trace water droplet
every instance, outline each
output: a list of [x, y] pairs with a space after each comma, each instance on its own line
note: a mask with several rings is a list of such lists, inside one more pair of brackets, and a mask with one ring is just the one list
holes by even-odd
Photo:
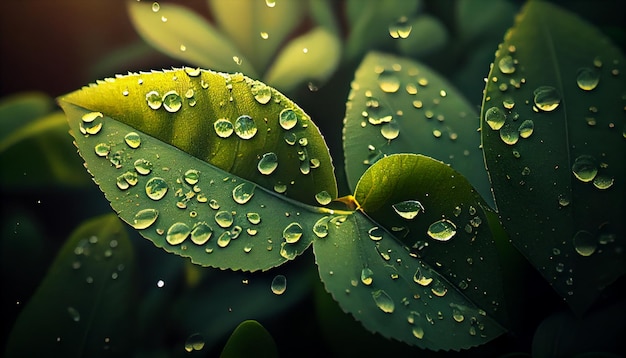
[[287, 243], [291, 243], [289, 244], [295, 243], [299, 241], [303, 233], [303, 231], [302, 227], [299, 223], [295, 222], [291, 222], [283, 231], [283, 237]]
[[186, 74], [190, 77], [198, 77], [201, 73], [201, 69], [199, 68], [197, 68], [185, 67], [184, 70]]
[[372, 292], [372, 298], [374, 299], [375, 303], [379, 309], [386, 313], [393, 313], [395, 306], [393, 301], [391, 297], [383, 290], [376, 290]]
[[236, 120], [234, 126], [234, 130], [237, 135], [242, 139], [249, 139], [255, 136], [257, 132], [257, 127], [255, 122], [250, 116], [246, 115], [240, 115]]
[[234, 127], [231, 121], [225, 118], [221, 118], [214, 122], [214, 129], [217, 135], [222, 138], [228, 138], [234, 131]]
[[89, 134], [94, 135], [98, 133], [101, 129], [103, 125], [103, 114], [100, 112], [91, 112], [83, 115], [82, 120], [80, 124], [80, 130], [82, 134], [87, 135]]
[[[296, 248], [295, 245], [288, 244], [287, 242], [282, 242], [281, 245], [280, 252], [279, 252], [281, 256], [282, 257], [288, 260], [292, 260], [296, 258], [298, 253]], [[268, 249], [271, 250], [271, 246], [269, 246]]]
[[255, 212], [250, 212], [246, 214], [246, 216], [248, 220], [251, 224], [256, 225], [260, 223], [261, 222], [261, 218], [259, 214]]
[[183, 177], [184, 177], [185, 182], [190, 185], [194, 185], [198, 183], [199, 181], [200, 172], [194, 169], [190, 169], [185, 172]]
[[413, 277], [414, 282], [415, 282], [424, 287], [429, 285], [433, 280], [433, 279], [434, 278], [425, 276], [423, 272], [422, 273], [422, 269], [418, 268], [415, 273]]
[[258, 163], [257, 168], [260, 173], [264, 175], [268, 175], [272, 174], [278, 165], [278, 160], [277, 155], [273, 152], [269, 152], [264, 154]]
[[281, 194], [286, 192], [287, 188], [286, 184], [279, 182], [277, 182], [274, 186], [274, 191]]
[[412, 25], [408, 21], [407, 16], [401, 16], [396, 22], [389, 25], [389, 33], [391, 37], [396, 39], [398, 38], [403, 39], [407, 38], [410, 34], [412, 30]]
[[157, 220], [159, 212], [155, 209], [147, 208], [149, 209], [143, 209], [136, 213], [133, 219], [132, 226], [136, 229], [140, 230], [145, 229], [149, 227]]
[[413, 219], [421, 212], [425, 210], [421, 203], [416, 200], [409, 200], [401, 202], [392, 205], [392, 207], [398, 215], [405, 219], [409, 220]]
[[328, 223], [331, 217], [325, 216], [316, 221], [316, 222], [313, 227], [313, 231], [315, 235], [319, 238], [323, 238], [327, 236], [329, 228]]
[[238, 185], [233, 189], [232, 194], [233, 200], [239, 204], [245, 204], [250, 201], [254, 194], [255, 184], [249, 182], [245, 182]]
[[229, 231], [225, 231], [218, 237], [217, 241], [217, 245], [221, 248], [228, 246], [231, 241], [231, 232]]
[[361, 272], [361, 278], [360, 276], [361, 281], [363, 284], [368, 286], [372, 284], [373, 280], [373, 272], [370, 268], [366, 267], [367, 268], [363, 268]]
[[268, 86], [259, 82], [257, 82], [252, 86], [251, 91], [256, 101], [261, 104], [267, 104], [271, 99], [271, 88]]
[[203, 336], [198, 333], [193, 333], [195, 334], [192, 334], [186, 339], [185, 344], [185, 351], [189, 352], [202, 350], [204, 348], [205, 342]]
[[198, 245], [203, 245], [209, 240], [212, 235], [213, 231], [211, 227], [205, 222], [202, 222], [195, 224], [191, 232], [191, 241]]
[[276, 275], [273, 279], [271, 283], [271, 290], [274, 294], [278, 295], [282, 295], [286, 290], [287, 282], [286, 277], [283, 275]]
[[275, 7], [276, 3], [276, 0], [267, 0], [265, 1], [266, 5], [267, 6], [271, 8]]
[[330, 194], [326, 191], [321, 191], [315, 195], [315, 198], [316, 200], [319, 204], [324, 206], [329, 204], [332, 200], [332, 198]]
[[416, 326], [412, 328], [412, 332], [413, 336], [419, 339], [422, 339], [424, 335], [424, 330], [420, 326]]
[[279, 123], [282, 128], [286, 130], [289, 130], [295, 127], [298, 121], [298, 117], [294, 110], [289, 108], [286, 108], [281, 111], [279, 115]]
[[596, 88], [599, 83], [600, 77], [598, 71], [590, 68], [583, 68], [579, 69], [576, 81], [579, 88], [586, 91], [590, 91]]
[[515, 69], [515, 64], [513, 58], [509, 55], [507, 55], [503, 57], [498, 61], [498, 67], [503, 74], [511, 74], [515, 72], [516, 68]]
[[162, 101], [163, 105], [163, 106], [168, 112], [173, 113], [177, 112], [182, 106], [182, 100], [178, 93], [176, 91], [172, 90], [164, 94]]
[[603, 175], [597, 175], [593, 180], [593, 185], [597, 188], [603, 190], [610, 188], [614, 183], [614, 178], [609, 176]]
[[237, 56], [233, 56], [232, 58], [234, 62], [238, 65], [241, 65], [242, 64], [242, 60], [241, 58]]
[[534, 130], [534, 122], [531, 120], [524, 120], [520, 125], [518, 129], [519, 135], [519, 136], [523, 138], [527, 138], [531, 136]]
[[143, 159], [139, 159], [134, 162], [134, 167], [137, 172], [138, 173], [142, 175], [147, 175], [151, 172], [153, 165], [150, 161]]
[[578, 254], [585, 257], [590, 256], [595, 252], [597, 248], [598, 242], [594, 236], [590, 232], [583, 230], [579, 230], [573, 237], [573, 245], [575, 249]]
[[153, 2], [152, 6], [151, 7], [152, 11], [156, 13], [157, 12], [160, 10], [160, 4], [157, 2]]
[[153, 200], [159, 200], [164, 197], [168, 190], [168, 186], [164, 179], [159, 177], [153, 177], [146, 183], [145, 188], [146, 193], [149, 198]]
[[450, 221], [446, 219], [442, 219], [431, 224], [428, 229], [427, 234], [432, 238], [439, 241], [447, 241], [451, 239], [456, 233], [456, 228], [455, 224]]
[[260, 32], [260, 35], [262, 39], [267, 40], [269, 38], [269, 34], [266, 32]]
[[392, 140], [398, 137], [400, 132], [399, 127], [395, 121], [391, 121], [391, 122], [383, 124], [380, 129], [380, 132], [383, 137], [388, 140]]
[[436, 280], [431, 286], [431, 292], [435, 295], [439, 297], [443, 297], [447, 293], [447, 289], [442, 281]]
[[556, 88], [549, 86], [541, 86], [534, 90], [534, 103], [537, 109], [548, 112], [555, 110], [559, 106], [560, 102], [560, 96]]
[[162, 98], [158, 91], [151, 91], [146, 94], [146, 100], [149, 107], [154, 110], [158, 110], [161, 107], [162, 103]]
[[383, 70], [378, 77], [378, 81], [380, 89], [384, 92], [389, 93], [393, 93], [397, 92], [400, 87], [400, 81], [394, 72], [389, 70]]
[[461, 322], [464, 320], [464, 317], [461, 311], [457, 308], [453, 308], [452, 315], [452, 316], [455, 321], [460, 323]]
[[170, 226], [166, 234], [166, 241], [171, 245], [177, 245], [182, 243], [190, 234], [191, 230], [187, 224], [180, 222], [176, 222]]
[[492, 130], [499, 130], [505, 123], [505, 114], [497, 107], [490, 107], [485, 113], [485, 120]]
[[512, 123], [508, 123], [506, 124], [500, 128], [499, 134], [501, 139], [505, 144], [509, 145], [513, 145], [517, 143], [519, 139], [520, 135], [519, 129], [515, 129]]
[[220, 211], [218, 211], [215, 215], [214, 219], [219, 226], [223, 228], [227, 228], [231, 226], [233, 224], [234, 220], [232, 213], [228, 211], [224, 210]]
[[595, 159], [589, 155], [579, 155], [575, 160], [572, 166], [572, 171], [575, 177], [579, 180], [583, 182], [589, 182], [593, 180], [596, 176], [598, 172], [598, 166]]
[[97, 155], [101, 157], [106, 157], [110, 152], [110, 145], [106, 143], [99, 143], [95, 145], [94, 150], [96, 154]]
[[514, 108], [515, 104], [515, 103], [512, 97], [508, 97], [504, 99], [503, 98], [502, 104], [505, 109], [511, 110]]
[[80, 320], [80, 314], [78, 310], [71, 306], [67, 308], [68, 314], [69, 314], [71, 319], [75, 322], [79, 322]]
[[380, 241], [383, 237], [383, 229], [382, 229], [379, 227], [373, 227], [368, 230], [368, 235], [372, 241]]

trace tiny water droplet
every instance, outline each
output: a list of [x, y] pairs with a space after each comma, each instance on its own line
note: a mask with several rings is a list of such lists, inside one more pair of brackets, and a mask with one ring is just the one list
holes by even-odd
[[259, 214], [255, 212], [250, 212], [246, 214], [246, 216], [248, 220], [251, 224], [256, 225], [260, 223], [261, 222], [261, 218]]
[[321, 191], [315, 195], [315, 198], [316, 200], [319, 204], [324, 206], [329, 204], [332, 200], [332, 198], [330, 194], [326, 191]]
[[289, 130], [296, 126], [296, 125], [298, 121], [298, 117], [294, 110], [289, 108], [286, 108], [281, 111], [279, 115], [279, 123], [282, 128], [286, 130]]
[[269, 175], [274, 172], [278, 165], [278, 160], [277, 155], [273, 152], [269, 152], [264, 154], [257, 164], [257, 168], [260, 173], [264, 175]]
[[69, 314], [71, 319], [75, 322], [79, 322], [80, 320], [80, 314], [78, 310], [71, 306], [67, 308], [68, 314]]
[[431, 292], [435, 295], [439, 297], [443, 297], [447, 293], [447, 289], [444, 284], [444, 283], [438, 280], [431, 285]]
[[614, 183], [614, 178], [609, 176], [603, 175], [596, 175], [596, 176], [593, 180], [593, 185], [597, 188], [603, 190], [610, 188]]
[[368, 231], [368, 235], [370, 239], [374, 241], [378, 241], [382, 240], [383, 236], [383, 229], [382, 229], [379, 227], [376, 226], [371, 228]]
[[509, 55], [507, 55], [503, 57], [498, 61], [498, 67], [503, 74], [511, 74], [515, 72], [516, 68], [515, 69], [515, 64], [513, 58]]
[[283, 237], [286, 242], [290, 244], [295, 243], [299, 241], [303, 233], [303, 229], [301, 225], [300, 224], [296, 222], [291, 222], [283, 231]]
[[260, 32], [260, 35], [262, 39], [267, 40], [269, 38], [269, 34], [266, 32]]
[[257, 127], [255, 122], [250, 116], [246, 115], [241, 115], [235, 120], [234, 129], [235, 133], [242, 139], [250, 139], [256, 135], [257, 131]]
[[236, 186], [232, 191], [232, 196], [234, 201], [239, 204], [243, 205], [250, 201], [254, 194], [255, 184], [249, 182], [245, 182]]
[[234, 131], [234, 127], [231, 121], [225, 118], [221, 118], [214, 122], [214, 129], [217, 135], [222, 138], [228, 138]]
[[547, 112], [555, 110], [559, 106], [561, 98], [556, 88], [549, 86], [541, 86], [533, 91], [534, 97], [534, 103], [537, 109]]
[[168, 190], [168, 186], [164, 179], [159, 177], [153, 177], [146, 183], [145, 188], [146, 193], [149, 198], [153, 200], [159, 200], [164, 197]]
[[579, 88], [585, 91], [590, 91], [596, 88], [599, 83], [600, 77], [598, 71], [590, 68], [580, 68], [576, 80], [576, 81]]
[[286, 277], [283, 275], [276, 275], [273, 279], [271, 283], [271, 290], [274, 294], [279, 295], [281, 295], [286, 291], [287, 283]]
[[505, 122], [505, 114], [497, 107], [490, 107], [485, 113], [485, 120], [489, 126], [493, 130], [498, 130], [504, 126]]
[[164, 94], [162, 101], [164, 109], [166, 109], [168, 112], [173, 113], [177, 112], [182, 106], [182, 100], [178, 93], [176, 91], [172, 90]]
[[433, 278], [425, 276], [422, 271], [422, 269], [418, 268], [415, 273], [413, 277], [414, 282], [415, 282], [424, 287], [430, 285], [433, 280]]
[[447, 241], [451, 239], [456, 233], [456, 228], [455, 224], [450, 221], [446, 219], [442, 219], [431, 224], [428, 229], [427, 234], [432, 238], [439, 241]]
[[159, 212], [155, 209], [147, 208], [149, 209], [143, 209], [136, 213], [134, 217], [132, 226], [136, 229], [140, 230], [145, 229], [149, 227], [157, 220]]
[[237, 56], [233, 56], [232, 58], [234, 62], [238, 65], [241, 65], [242, 64], [242, 60], [241, 58]]
[[176, 222], [170, 226], [166, 234], [166, 241], [171, 245], [178, 245], [182, 243], [189, 235], [191, 231], [188, 225], [184, 223], [180, 222]]
[[392, 207], [397, 214], [403, 218], [409, 220], [413, 219], [421, 212], [425, 210], [421, 203], [416, 200], [406, 200], [408, 201], [403, 201], [392, 205]]
[[530, 120], [524, 120], [520, 125], [518, 129], [519, 135], [522, 138], [527, 138], [531, 136], [534, 130], [534, 123], [533, 121], [529, 119]]
[[190, 352], [195, 351], [199, 351], [203, 349], [205, 345], [205, 341], [203, 337], [203, 336], [198, 333], [193, 333], [186, 339], [185, 344], [185, 351]]
[[372, 284], [373, 280], [373, 272], [370, 268], [366, 267], [362, 269], [361, 274], [361, 278], [360, 276], [361, 281], [363, 284], [368, 286]]
[[372, 292], [372, 297], [375, 302], [376, 306], [384, 312], [387, 313], [393, 313], [395, 308], [394, 302], [390, 296], [383, 290], [376, 290]]

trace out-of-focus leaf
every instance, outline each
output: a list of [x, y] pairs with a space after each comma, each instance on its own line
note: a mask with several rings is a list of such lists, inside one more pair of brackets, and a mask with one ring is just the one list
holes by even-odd
[[278, 357], [278, 350], [272, 337], [269, 333], [259, 322], [252, 320], [248, 320], [241, 323], [234, 331], [228, 340], [220, 356], [222, 358], [234, 358], [261, 357], [267, 358], [274, 357]]
[[501, 220], [512, 241], [578, 314], [584, 312], [603, 288], [626, 272], [624, 215], [626, 171], [626, 142], [624, 135], [624, 73], [626, 69], [624, 57], [600, 32], [576, 16], [545, 2], [531, 1], [525, 7], [498, 50], [487, 84], [482, 111], [481, 130], [486, 160]]
[[[381, 159], [364, 174], [355, 191], [356, 202], [370, 218], [361, 212], [345, 216], [338, 215], [327, 218], [328, 237], [313, 241], [320, 276], [327, 289], [345, 311], [349, 312], [369, 330], [417, 346], [434, 350], [459, 350], [486, 343], [504, 332], [502, 325], [506, 320], [498, 258], [484, 209], [486, 205], [459, 173], [442, 163], [426, 157], [412, 154], [397, 154]], [[385, 224], [386, 230], [376, 222]]]
[[516, 13], [517, 9], [513, 2], [504, 0], [483, 0], [479, 1], [456, 1], [457, 31], [462, 41], [472, 41], [479, 37], [499, 37], [511, 24]]
[[322, 215], [306, 205], [290, 200], [279, 193], [308, 204], [325, 205], [338, 195], [331, 160], [322, 136], [306, 114], [291, 101], [270, 87], [241, 75], [230, 75], [188, 68], [183, 70], [121, 76], [69, 94], [59, 99], [68, 117], [77, 146], [92, 175], [120, 217], [161, 248], [190, 258], [201, 265], [250, 271], [271, 268], [294, 258], [309, 246], [313, 238], [310, 226]]
[[171, 3], [162, 3], [157, 7], [151, 2], [144, 2], [128, 1], [128, 9], [133, 25], [144, 40], [170, 56], [185, 61], [190, 65], [213, 69], [228, 72], [243, 72], [255, 78], [257, 73], [254, 68], [247, 60], [243, 54], [206, 20], [194, 12], [182, 6]]
[[448, 40], [448, 34], [447, 30], [440, 20], [435, 17], [426, 15], [416, 17], [413, 21], [408, 22], [411, 28], [410, 36], [397, 40], [397, 46], [401, 53], [407, 56], [418, 57], [430, 54], [442, 48]]
[[48, 114], [54, 110], [54, 101], [45, 94], [36, 92], [30, 93], [20, 93], [0, 99], [0, 153], [11, 144], [7, 140], [12, 134], [20, 128], [26, 125], [31, 121]]
[[426, 66], [410, 60], [377, 53], [370, 53], [362, 62], [355, 74], [344, 121], [344, 148], [348, 182], [353, 189], [365, 170], [383, 156], [396, 153], [416, 153], [430, 156], [449, 164], [464, 175], [491, 206], [493, 200], [480, 146], [480, 135], [476, 130], [479, 125], [477, 113], [450, 84]]
[[[259, 1], [238, 0], [208, 0], [209, 6], [212, 14], [220, 30], [232, 40], [243, 55], [259, 73], [263, 73], [278, 48], [300, 23], [307, 7], [307, 2], [299, 0]], [[252, 76], [252, 73], [241, 70], [248, 75]]]
[[324, 28], [319, 27], [293, 40], [284, 47], [266, 74], [265, 81], [271, 85], [280, 86], [281, 90], [288, 91], [293, 90], [297, 85], [310, 80], [314, 83], [322, 83], [328, 79], [336, 69], [339, 64], [341, 56], [341, 44], [337, 35], [330, 32]]
[[109, 214], [86, 222], [73, 233], [58, 255], [37, 291], [24, 308], [14, 326], [7, 344], [6, 357], [62, 356], [67, 357], [95, 357], [124, 356], [130, 353], [132, 334], [132, 322], [133, 256], [132, 247], [121, 223], [115, 215]]
[[333, 8], [337, 4], [332, 0], [309, 0], [310, 14], [315, 22], [320, 26], [324, 28], [330, 32], [338, 36], [341, 36], [341, 31]]

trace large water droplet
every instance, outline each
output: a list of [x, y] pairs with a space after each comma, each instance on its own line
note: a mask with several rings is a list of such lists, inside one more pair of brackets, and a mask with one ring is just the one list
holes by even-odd
[[287, 282], [286, 277], [283, 275], [276, 275], [273, 279], [271, 283], [271, 290], [274, 294], [278, 295], [282, 295], [286, 290]]
[[555, 110], [559, 106], [561, 98], [556, 88], [549, 86], [542, 86], [534, 90], [534, 103], [537, 109], [548, 112]]
[[413, 336], [419, 339], [422, 339], [424, 335], [424, 331], [422, 327], [418, 326], [416, 326], [412, 328], [412, 332]]
[[256, 101], [261, 104], [267, 104], [271, 99], [271, 88], [259, 82], [257, 83], [256, 83], [252, 86], [251, 91]]
[[186, 183], [190, 185], [194, 185], [198, 183], [199, 181], [200, 172], [198, 170], [192, 169], [188, 169], [184, 174], [184, 179]]
[[137, 172], [138, 173], [142, 175], [147, 175], [151, 172], [153, 165], [151, 162], [145, 159], [137, 159], [134, 163], [134, 167]]
[[606, 175], [596, 175], [596, 176], [593, 180], [593, 185], [597, 188], [603, 190], [610, 188], [614, 183], [614, 178]]
[[313, 227], [313, 231], [315, 235], [319, 238], [323, 238], [327, 236], [329, 228], [328, 223], [331, 217], [325, 216], [316, 221], [316, 222]]
[[103, 114], [100, 112], [91, 112], [83, 115], [81, 119], [80, 128], [81, 133], [86, 135], [89, 134], [94, 135], [98, 133], [101, 129], [103, 125]]
[[297, 250], [296, 245], [292, 245], [288, 243], [283, 241], [281, 244], [280, 252], [279, 252], [281, 256], [282, 257], [288, 260], [292, 260], [296, 258], [298, 253]]
[[390, 296], [383, 290], [376, 290], [372, 292], [372, 297], [374, 300], [377, 307], [386, 313], [393, 313], [395, 307], [394, 302]]
[[195, 334], [192, 334], [186, 339], [185, 344], [185, 351], [189, 352], [202, 350], [204, 348], [205, 342], [203, 336], [198, 333], [193, 333]]
[[257, 127], [255, 122], [250, 116], [246, 115], [240, 115], [236, 120], [234, 126], [234, 130], [237, 135], [242, 139], [250, 139], [256, 135], [257, 131]]
[[403, 16], [399, 18], [398, 17], [397, 21], [389, 25], [389, 33], [391, 37], [396, 39], [398, 38], [403, 39], [407, 38], [410, 34], [412, 30], [412, 25], [408, 21], [407, 16]]
[[246, 214], [246, 216], [248, 220], [251, 224], [256, 225], [260, 223], [261, 222], [261, 218], [259, 214], [255, 212], [250, 212]]
[[255, 184], [249, 182], [245, 182], [238, 185], [233, 189], [232, 194], [233, 200], [239, 204], [245, 204], [250, 201], [254, 194]]
[[513, 145], [517, 143], [519, 139], [520, 135], [520, 133], [518, 129], [514, 128], [513, 124], [512, 123], [508, 123], [506, 124], [500, 128], [499, 133], [501, 140], [508, 145]]
[[456, 228], [455, 224], [450, 221], [446, 219], [442, 219], [431, 224], [428, 229], [427, 234], [432, 238], [439, 241], [447, 241], [451, 239], [456, 233]]
[[383, 70], [378, 77], [378, 82], [379, 86], [383, 92], [389, 93], [393, 93], [397, 92], [400, 87], [400, 81], [394, 71], [388, 70]]
[[324, 206], [328, 204], [332, 201], [332, 198], [330, 194], [326, 191], [321, 191], [315, 195], [315, 198], [316, 200], [319, 204]]
[[215, 215], [214, 219], [219, 226], [223, 228], [227, 228], [231, 226], [233, 224], [234, 220], [232, 213], [230, 211], [222, 210], [223, 211], [218, 211]]
[[168, 186], [166, 182], [163, 178], [157, 177], [153, 177], [146, 183], [145, 188], [146, 193], [149, 198], [153, 200], [159, 200], [164, 197], [168, 190]]
[[257, 168], [260, 173], [264, 175], [269, 175], [274, 172], [278, 165], [278, 160], [277, 155], [273, 152], [269, 152], [264, 154], [258, 163]]
[[154, 209], [149, 208], [147, 209], [143, 209], [136, 213], [133, 219], [132, 226], [136, 229], [140, 230], [145, 229], [149, 227], [157, 220], [159, 212]]
[[276, 3], [276, 0], [265, 0], [266, 6], [270, 7], [271, 8], [275, 7]]
[[505, 123], [505, 114], [497, 107], [490, 107], [485, 113], [485, 120], [489, 126], [493, 130], [499, 130]]
[[578, 254], [585, 257], [590, 256], [596, 251], [598, 243], [597, 239], [589, 232], [584, 230], [579, 230], [573, 237], [573, 245], [575, 249]]
[[229, 231], [225, 231], [218, 237], [217, 241], [217, 245], [222, 248], [227, 247], [231, 241], [231, 232]]
[[590, 91], [596, 88], [599, 83], [600, 77], [598, 71], [590, 68], [581, 68], [578, 72], [576, 81], [579, 88], [586, 91]]
[[291, 222], [283, 231], [283, 237], [287, 243], [294, 243], [298, 242], [301, 237], [303, 233], [303, 231], [302, 227], [299, 223], [295, 222]]
[[151, 109], [155, 110], [159, 109], [162, 105], [162, 98], [158, 91], [151, 91], [146, 94], [146, 100], [148, 105]]
[[380, 129], [380, 132], [383, 137], [388, 140], [392, 140], [398, 137], [400, 132], [400, 131], [399, 127], [395, 121], [391, 121], [382, 125]]
[[438, 280], [431, 285], [431, 292], [435, 295], [439, 297], [443, 297], [447, 293], [447, 289], [444, 283]]
[[214, 122], [214, 128], [217, 135], [222, 138], [228, 138], [234, 131], [234, 127], [231, 121], [225, 118], [221, 118]]
[[596, 176], [598, 172], [598, 167], [595, 158], [589, 155], [579, 155], [575, 160], [572, 166], [572, 171], [575, 177], [579, 180], [583, 182], [589, 182], [593, 180]]
[[131, 148], [135, 149], [139, 147], [141, 143], [141, 140], [139, 134], [135, 132], [130, 132], [125, 135], [124, 139], [127, 145]]
[[110, 152], [110, 145], [106, 143], [99, 143], [95, 145], [94, 150], [97, 156], [98, 155], [100, 157], [106, 157]]
[[177, 222], [172, 225], [169, 228], [166, 235], [166, 241], [171, 245], [177, 245], [182, 243], [190, 234], [191, 230], [187, 224], [181, 222]]
[[166, 109], [168, 112], [173, 113], [177, 112], [182, 106], [182, 100], [180, 96], [176, 91], [172, 90], [164, 94], [162, 101], [164, 109]]
[[368, 286], [372, 284], [373, 280], [373, 271], [368, 267], [366, 267], [362, 269], [361, 274], [361, 278], [360, 276], [361, 281], [363, 284]]
[[422, 286], [427, 286], [434, 280], [432, 279], [434, 278], [425, 276], [423, 272], [422, 273], [422, 269], [418, 268], [415, 273], [413, 277], [414, 282], [418, 283]]
[[200, 245], [204, 244], [209, 240], [212, 235], [213, 231], [211, 227], [205, 222], [195, 224], [191, 232], [191, 239], [195, 244]]
[[291, 108], [286, 108], [281, 111], [279, 115], [279, 123], [282, 128], [286, 130], [289, 130], [296, 126], [298, 119], [297, 115], [294, 110], [290, 109]]
[[507, 55], [503, 57], [498, 61], [498, 67], [503, 74], [511, 74], [515, 72], [516, 68], [515, 69], [515, 64], [513, 58], [509, 55]]
[[534, 123], [533, 121], [529, 119], [530, 120], [524, 120], [520, 125], [518, 129], [519, 135], [519, 136], [523, 138], [527, 138], [531, 136], [534, 130]]
[[410, 220], [415, 218], [419, 213], [424, 211], [424, 208], [420, 202], [416, 200], [408, 200], [406, 201], [400, 202], [392, 205], [392, 207], [398, 215], [405, 219]]

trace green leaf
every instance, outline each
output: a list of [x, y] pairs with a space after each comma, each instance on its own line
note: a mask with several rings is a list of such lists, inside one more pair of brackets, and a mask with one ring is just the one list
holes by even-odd
[[484, 166], [479, 134], [476, 130], [479, 124], [477, 120], [478, 114], [449, 83], [423, 64], [406, 59], [378, 53], [369, 53], [356, 71], [346, 110], [344, 126], [344, 150], [346, 158], [346, 171], [349, 184], [353, 189], [365, 169], [383, 156], [395, 153], [419, 153], [444, 161], [463, 174], [491, 205], [492, 199], [490, 185]]
[[0, 99], [0, 153], [13, 143], [7, 142], [7, 138], [12, 135], [15, 131], [24, 126], [29, 122], [48, 114], [54, 110], [54, 101], [45, 94], [37, 92], [28, 92], [17, 94]]
[[160, 5], [156, 8], [152, 2], [139, 2], [133, 1], [128, 3], [128, 10], [131, 20], [137, 31], [145, 41], [172, 57], [185, 61], [190, 65], [230, 72], [241, 71], [255, 77], [256, 72], [252, 65], [245, 59], [243, 54], [206, 20], [194, 12], [182, 6], [171, 3], [155, 3]]
[[12, 357], [33, 356], [94, 357], [109, 356], [113, 353], [124, 356], [129, 354], [132, 336], [132, 299], [134, 267], [132, 246], [122, 225], [115, 215], [110, 214], [87, 221], [75, 230], [61, 250], [38, 289], [24, 308], [14, 326], [7, 342], [6, 356]]
[[270, 85], [280, 86], [281, 90], [289, 91], [295, 89], [297, 85], [301, 84], [306, 81], [311, 81], [315, 84], [325, 82], [333, 73], [339, 64], [341, 57], [341, 43], [337, 35], [332, 33], [323, 27], [318, 27], [293, 40], [284, 47], [266, 74], [265, 79]]
[[256, 321], [252, 320], [246, 320], [237, 327], [228, 340], [220, 356], [221, 358], [253, 357], [278, 357], [278, 350], [272, 337], [262, 325]]
[[[506, 320], [498, 258], [484, 211], [485, 204], [458, 172], [441, 163], [427, 157], [410, 154], [399, 154], [382, 158], [366, 172], [356, 188], [355, 197], [362, 211], [346, 216], [329, 217], [329, 234], [327, 238], [314, 241], [314, 250], [321, 278], [327, 289], [344, 310], [350, 313], [368, 329], [410, 344], [434, 350], [459, 350], [486, 343], [504, 332], [502, 325]], [[421, 209], [417, 214], [412, 210], [400, 210], [401, 204], [408, 205], [406, 201], [419, 202]], [[395, 206], [405, 217], [400, 216], [391, 206]]]
[[456, 17], [458, 29], [457, 32], [462, 40], [467, 42], [476, 41], [481, 37], [499, 37], [511, 24], [517, 9], [512, 2], [504, 0], [490, 0], [488, 1], [460, 1], [456, 3]]
[[482, 111], [482, 137], [487, 165], [502, 223], [514, 243], [577, 313], [583, 313], [604, 287], [626, 272], [623, 250], [625, 242], [624, 213], [624, 183], [626, 179], [626, 168], [624, 130], [624, 81], [622, 77], [626, 70], [624, 57], [599, 31], [576, 16], [547, 3], [532, 1], [527, 4], [498, 50], [487, 84]]
[[[193, 262], [201, 265], [250, 271], [270, 268], [294, 258], [309, 246], [313, 237], [311, 226], [321, 215], [318, 210], [288, 198], [315, 204], [320, 197], [332, 199], [337, 195], [330, 156], [319, 131], [304, 112], [277, 91], [241, 75], [218, 74], [214, 72], [188, 69], [123, 76], [68, 94], [59, 100], [68, 117], [72, 134], [88, 169], [118, 215], [156, 245], [176, 254], [190, 257]], [[151, 109], [146, 102], [146, 93], [158, 92], [159, 109]], [[193, 88], [193, 96], [184, 96]], [[279, 118], [281, 112], [283, 116], [282, 127]]]
[[273, 1], [273, 7], [269, 7], [265, 1], [233, 0], [226, 1], [220, 0], [208, 0], [210, 10], [220, 30], [233, 40], [244, 57], [249, 60], [258, 73], [263, 73], [270, 63], [278, 48], [300, 23], [307, 6], [306, 2], [298, 0]]

